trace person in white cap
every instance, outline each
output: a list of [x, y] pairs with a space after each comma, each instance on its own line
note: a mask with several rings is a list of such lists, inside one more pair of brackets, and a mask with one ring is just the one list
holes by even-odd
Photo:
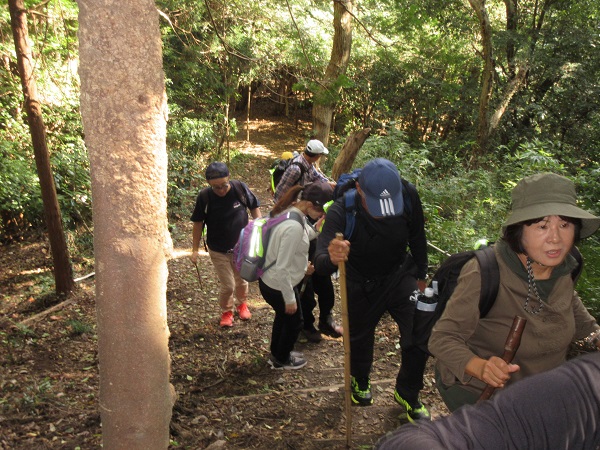
[[[311, 342], [320, 342], [322, 333], [335, 338], [340, 337], [343, 330], [335, 321], [332, 314], [332, 310], [334, 306], [334, 290], [330, 274], [324, 275], [314, 274], [307, 279], [306, 289], [302, 296], [301, 302], [305, 317], [303, 335]], [[293, 158], [276, 187], [274, 197], [277, 203], [293, 185], [305, 186], [314, 182], [322, 182], [327, 183], [333, 188], [336, 184], [328, 180], [326, 176], [317, 169], [316, 164], [323, 155], [327, 155], [329, 151], [320, 140], [312, 139], [307, 144], [303, 152]], [[313, 310], [316, 305], [315, 294], [317, 295], [320, 312], [319, 323], [319, 331], [314, 326], [315, 319], [313, 315]], [[311, 255], [315, 252], [311, 251]]]
[[276, 187], [274, 198], [276, 203], [292, 186], [297, 184], [304, 186], [309, 183], [317, 181], [329, 182], [326, 176], [316, 169], [315, 165], [323, 155], [327, 155], [329, 152], [322, 142], [314, 138], [308, 142], [303, 152], [292, 159], [287, 169]]

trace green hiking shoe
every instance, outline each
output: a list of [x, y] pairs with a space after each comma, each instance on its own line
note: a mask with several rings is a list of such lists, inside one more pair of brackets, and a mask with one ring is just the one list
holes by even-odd
[[403, 407], [406, 411], [409, 422], [413, 423], [418, 420], [428, 421], [432, 420], [429, 412], [419, 400], [416, 404], [411, 405], [405, 400], [400, 395], [396, 389], [394, 392], [394, 397], [396, 402]]
[[371, 390], [370, 380], [367, 378], [359, 381], [354, 377], [352, 377], [351, 382], [351, 397], [353, 404], [360, 406], [369, 406], [373, 404], [373, 400]]

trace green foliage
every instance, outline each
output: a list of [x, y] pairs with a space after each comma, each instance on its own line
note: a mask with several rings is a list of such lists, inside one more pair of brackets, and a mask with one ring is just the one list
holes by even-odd
[[[244, 96], [251, 85], [254, 100], [266, 97], [276, 105], [285, 95], [294, 107], [336, 102], [329, 157], [323, 161], [324, 171], [329, 172], [345, 136], [361, 127], [373, 128], [354, 166], [362, 166], [370, 158], [384, 156], [397, 164], [403, 176], [419, 187], [427, 217], [428, 235], [432, 243], [450, 252], [470, 247], [478, 237], [496, 238], [510, 201], [510, 190], [521, 177], [543, 170], [567, 174], [577, 184], [581, 206], [600, 215], [600, 170], [597, 153], [600, 142], [600, 35], [600, 4], [588, 0], [576, 2], [546, 2], [543, 18], [533, 1], [520, 2], [517, 29], [508, 29], [504, 2], [486, 2], [493, 34], [494, 84], [488, 116], [499, 106], [513, 79], [515, 64], [528, 66], [526, 81], [514, 93], [491, 139], [491, 152], [476, 158], [472, 150], [477, 133], [482, 64], [478, 20], [466, 1], [367, 0], [356, 5], [351, 58], [347, 73], [338, 79], [330, 93], [320, 88], [332, 49], [333, 2], [242, 0], [200, 2], [189, 0], [159, 0], [164, 61], [170, 117], [167, 127], [169, 214], [186, 215], [203, 180], [199, 161], [224, 157], [224, 142], [236, 132], [235, 116], [246, 106]], [[77, 4], [72, 0], [28, 1], [30, 36], [57, 192], [71, 248], [91, 251], [91, 212], [89, 170], [77, 104], [79, 88], [74, 68], [77, 57]], [[15, 235], [41, 226], [43, 212], [30, 138], [26, 123], [7, 6], [0, 7], [0, 176], [0, 236]], [[600, 296], [589, 284], [598, 285], [593, 265], [588, 263], [581, 289], [591, 300]], [[233, 169], [243, 174], [247, 156], [231, 154]], [[596, 239], [585, 243], [585, 256], [599, 249]], [[433, 264], [443, 257], [432, 251]]]
[[197, 158], [188, 154], [180, 149], [176, 147], [169, 151], [168, 181], [167, 188], [169, 214], [175, 217], [188, 215], [191, 207], [194, 203], [197, 193], [195, 188], [202, 184], [203, 177], [202, 170]]
[[90, 324], [79, 320], [73, 319], [69, 319], [67, 322], [67, 326], [70, 331], [70, 334], [74, 336], [91, 333], [93, 330], [93, 326]]

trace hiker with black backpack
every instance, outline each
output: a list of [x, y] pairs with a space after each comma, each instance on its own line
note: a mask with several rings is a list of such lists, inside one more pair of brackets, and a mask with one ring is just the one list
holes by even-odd
[[277, 217], [281, 215], [293, 215], [296, 220], [284, 220], [270, 230], [264, 263], [266, 268], [259, 281], [259, 288], [264, 300], [276, 311], [272, 329], [270, 348], [271, 352], [269, 363], [273, 369], [299, 369], [305, 366], [307, 362], [303, 355], [293, 351], [295, 343], [302, 328], [303, 321], [301, 308], [298, 307], [300, 288], [305, 275], [310, 274], [314, 269], [308, 260], [309, 242], [317, 237], [318, 233], [306, 220], [307, 216], [317, 221], [319, 227], [324, 215], [323, 206], [332, 199], [333, 188], [327, 183], [317, 182], [302, 186], [294, 186], [275, 204], [270, 217]]
[[276, 203], [293, 186], [298, 184], [302, 186], [312, 182], [319, 181], [329, 183], [328, 179], [323, 173], [319, 171], [315, 165], [323, 155], [327, 155], [329, 152], [322, 142], [316, 139], [312, 139], [307, 144], [303, 152], [292, 158], [286, 166], [284, 173], [280, 175], [279, 181], [275, 180], [272, 182], [275, 187], [274, 197]]
[[[501, 388], [529, 376], [552, 369], [565, 362], [570, 344], [576, 340], [595, 336], [594, 345], [599, 346], [600, 327], [584, 306], [574, 289], [574, 278], [572, 274], [579, 264], [570, 252], [579, 240], [593, 235], [600, 225], [600, 219], [577, 206], [575, 184], [565, 177], [550, 173], [541, 173], [524, 178], [513, 188], [511, 212], [503, 226], [503, 235], [493, 248], [499, 271], [498, 291], [492, 306], [484, 317], [480, 316], [479, 300], [481, 291], [489, 280], [482, 276], [479, 261], [475, 257], [463, 266], [457, 285], [447, 303], [444, 312], [433, 328], [429, 342], [429, 349], [436, 358], [436, 385], [446, 405], [452, 411], [465, 404], [476, 403], [486, 386]], [[527, 320], [516, 355], [510, 364], [502, 360], [506, 337], [515, 316], [521, 316]]]
[[[356, 406], [370, 406], [373, 402], [370, 379], [374, 350], [375, 330], [384, 313], [389, 312], [400, 329], [401, 366], [396, 380], [394, 398], [406, 410], [409, 421], [430, 420], [430, 414], [419, 399], [428, 353], [412, 343], [412, 327], [415, 308], [409, 297], [416, 289], [425, 290], [428, 261], [423, 209], [416, 188], [411, 184], [402, 180], [396, 166], [389, 160], [379, 158], [366, 163], [355, 183], [355, 189], [349, 190], [329, 207], [321, 234], [318, 238], [314, 264], [317, 272], [327, 274], [335, 272], [340, 262], [345, 261], [350, 344], [351, 399]], [[336, 233], [344, 233], [344, 240], [336, 240]], [[353, 201], [349, 206], [346, 202], [350, 195]]]
[[233, 327], [234, 306], [241, 320], [248, 320], [252, 317], [247, 305], [248, 283], [242, 279], [234, 268], [232, 258], [232, 251], [238, 239], [240, 231], [248, 224], [248, 210], [254, 220], [261, 216], [258, 200], [245, 183], [237, 180], [231, 180], [228, 167], [223, 162], [212, 162], [207, 168], [205, 174], [209, 187], [202, 189], [197, 197], [194, 210], [191, 219], [193, 223], [193, 241], [191, 259], [195, 265], [198, 260], [198, 252], [205, 225], [206, 225], [206, 244], [208, 248], [208, 252], [220, 283], [219, 302], [221, 312], [220, 327]]

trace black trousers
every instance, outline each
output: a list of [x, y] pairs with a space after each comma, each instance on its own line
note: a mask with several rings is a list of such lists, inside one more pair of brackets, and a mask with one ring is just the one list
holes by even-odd
[[266, 285], [260, 278], [259, 280], [259, 287], [261, 294], [265, 300], [275, 311], [275, 318], [273, 323], [270, 348], [272, 354], [279, 362], [286, 362], [290, 356], [290, 352], [294, 349], [294, 345], [302, 328], [303, 319], [302, 316], [302, 309], [298, 308], [294, 314], [290, 315], [285, 313], [285, 303], [281, 291], [275, 290]]
[[409, 299], [411, 294], [417, 287], [416, 278], [400, 268], [393, 273], [381, 279], [360, 281], [347, 278], [347, 288], [351, 357], [351, 375], [357, 378], [364, 378], [369, 376], [373, 362], [375, 329], [386, 310], [398, 325], [400, 333], [401, 355], [401, 365], [396, 382], [396, 388], [402, 397], [410, 403], [415, 403], [418, 399], [419, 392], [423, 387], [423, 376], [428, 358], [428, 354], [413, 343], [412, 332], [415, 306]]
[[325, 323], [334, 306], [335, 298], [334, 288], [330, 275], [321, 275], [314, 273], [308, 279], [306, 287], [301, 299], [301, 305], [304, 322], [304, 329], [311, 329], [314, 327], [315, 319], [313, 311], [317, 304], [315, 293], [318, 297], [319, 311], [319, 323]]

